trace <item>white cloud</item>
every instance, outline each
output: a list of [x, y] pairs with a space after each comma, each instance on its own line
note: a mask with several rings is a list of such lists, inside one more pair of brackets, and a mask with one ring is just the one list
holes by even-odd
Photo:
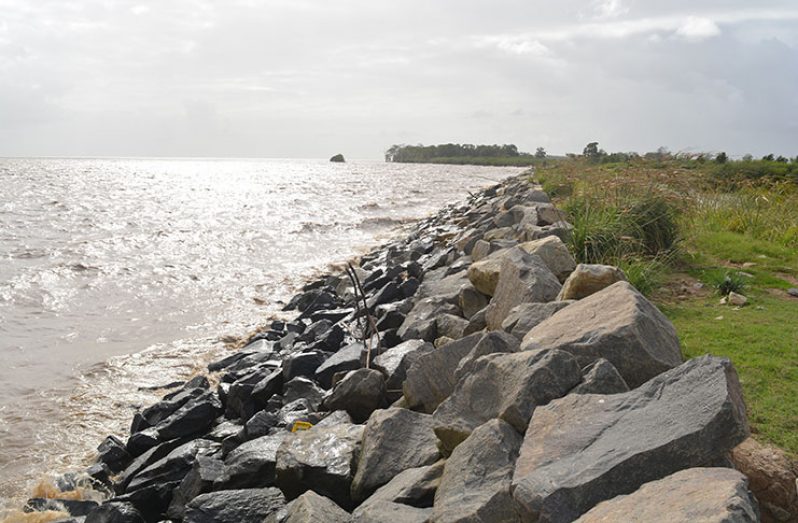
[[151, 9], [150, 8], [149, 6], [140, 4], [134, 6], [130, 9], [131, 13], [137, 16], [143, 15], [149, 13]]
[[622, 0], [593, 0], [592, 5], [593, 5], [593, 9], [597, 17], [602, 18], [614, 18], [625, 14], [629, 12], [629, 8], [623, 4]]
[[720, 35], [721, 31], [717, 24], [712, 20], [707, 18], [690, 16], [683, 23], [676, 31], [677, 35], [681, 36], [690, 41], [700, 41]]

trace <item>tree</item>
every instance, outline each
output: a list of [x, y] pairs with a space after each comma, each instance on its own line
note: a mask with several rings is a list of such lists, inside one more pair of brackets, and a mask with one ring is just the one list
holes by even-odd
[[728, 161], [728, 157], [726, 153], [725, 152], [721, 152], [717, 154], [715, 158], [715, 162], [719, 164], [723, 164], [727, 162]]
[[547, 153], [543, 147], [538, 147], [536, 150], [535, 155], [534, 153], [535, 158], [541, 159], [545, 159], [547, 157]]
[[598, 142], [589, 142], [583, 150], [583, 156], [590, 158], [594, 158], [598, 157]]
[[775, 155], [772, 153], [769, 154], [762, 157], [762, 160], [767, 161], [774, 161], [775, 159]]

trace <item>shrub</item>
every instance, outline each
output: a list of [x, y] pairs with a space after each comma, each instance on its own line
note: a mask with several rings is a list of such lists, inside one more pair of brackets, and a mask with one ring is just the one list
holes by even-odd
[[744, 290], [746, 285], [745, 277], [736, 272], [729, 271], [716, 283], [716, 287], [719, 293], [723, 296], [727, 296], [731, 291], [739, 294], [744, 294]]

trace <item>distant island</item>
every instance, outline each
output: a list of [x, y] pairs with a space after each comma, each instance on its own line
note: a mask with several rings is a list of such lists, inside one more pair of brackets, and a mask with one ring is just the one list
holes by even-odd
[[343, 155], [339, 153], [330, 158], [330, 162], [339, 163], [345, 163], [345, 159]]
[[547, 156], [545, 149], [539, 147], [534, 154], [519, 151], [516, 145], [512, 144], [496, 145], [483, 145], [446, 143], [437, 145], [392, 145], [385, 153], [386, 162], [409, 163], [473, 164], [479, 165], [514, 166], [529, 166], [538, 164], [546, 160]]

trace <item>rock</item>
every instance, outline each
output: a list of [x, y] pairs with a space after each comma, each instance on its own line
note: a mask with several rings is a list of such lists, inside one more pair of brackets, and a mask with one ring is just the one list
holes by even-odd
[[631, 389], [637, 387], [660, 373], [681, 364], [681, 350], [675, 329], [660, 311], [627, 282], [619, 282], [561, 310], [532, 329], [523, 339], [521, 350], [540, 348], [564, 350], [573, 353], [583, 368], [601, 357], [611, 361]]
[[[460, 272], [438, 279], [434, 279], [436, 275], [430, 274], [426, 274], [423, 282], [416, 293], [416, 299], [431, 298], [437, 298], [451, 304], [456, 304], [459, 296], [460, 290], [463, 286], [468, 284], [469, 279], [464, 272]], [[442, 268], [437, 271], [444, 271], [444, 275], [446, 269]]]
[[470, 319], [478, 312], [488, 306], [489, 298], [478, 291], [472, 285], [466, 285], [461, 288], [458, 303], [466, 319]]
[[386, 386], [389, 398], [393, 397], [392, 391], [401, 391], [404, 382], [406, 378], [407, 369], [414, 359], [422, 354], [433, 350], [433, 346], [427, 342], [420, 340], [408, 340], [386, 351], [375, 358], [373, 362], [373, 367], [383, 373], [386, 378]]
[[239, 523], [249, 521], [261, 521], [284, 506], [285, 499], [282, 493], [276, 488], [259, 489], [225, 490], [199, 495], [187, 505], [184, 523]]
[[283, 381], [286, 383], [298, 376], [309, 377], [313, 377], [317, 369], [323, 364], [326, 359], [326, 353], [314, 350], [312, 351], [296, 353], [287, 356], [283, 361]]
[[192, 468], [197, 455], [207, 455], [218, 450], [220, 444], [207, 440], [197, 439], [184, 444], [174, 449], [165, 456], [132, 477], [126, 486], [125, 491], [130, 492], [142, 489], [156, 484], [179, 483]]
[[186, 439], [177, 439], [161, 443], [138, 456], [120, 473], [116, 479], [116, 490], [119, 492], [124, 492], [129, 482], [138, 474], [180, 446], [186, 443]]
[[367, 306], [369, 310], [374, 310], [376, 306], [387, 303], [392, 302], [405, 297], [402, 294], [397, 283], [390, 281], [388, 283], [367, 300]]
[[419, 508], [428, 508], [433, 506], [435, 493], [439, 485], [444, 468], [445, 461], [441, 460], [433, 465], [407, 469], [398, 474], [363, 502], [360, 509], [373, 504], [385, 502], [402, 504]]
[[350, 523], [351, 519], [350, 514], [345, 511], [328, 498], [319, 495], [312, 491], [307, 491], [289, 504], [282, 510], [269, 516], [264, 523]]
[[447, 337], [453, 339], [458, 339], [463, 337], [464, 331], [470, 322], [462, 317], [449, 314], [441, 314], [436, 319], [437, 337]]
[[31, 498], [25, 503], [24, 512], [43, 512], [47, 511], [62, 512], [66, 512], [71, 516], [85, 516], [100, 505], [96, 501], [86, 500], [60, 499], [38, 498]]
[[310, 402], [303, 398], [301, 398], [282, 406], [277, 413], [278, 426], [285, 427], [290, 430], [296, 421], [308, 421], [311, 415], [315, 410]]
[[461, 359], [468, 354], [482, 337], [482, 333], [476, 333], [448, 344], [436, 350], [430, 351], [420, 355], [412, 362], [407, 371], [407, 376], [403, 386], [404, 395], [410, 408], [431, 414], [439, 404], [451, 394], [455, 384], [455, 372]]
[[294, 378], [285, 384], [283, 390], [283, 398], [285, 403], [289, 403], [301, 398], [307, 399], [316, 411], [320, 404], [325, 393], [313, 380], [302, 376]]
[[390, 329], [397, 329], [401, 326], [407, 316], [398, 310], [389, 310], [377, 321], [376, 326], [378, 331], [384, 331]]
[[469, 374], [474, 370], [477, 359], [488, 354], [518, 352], [520, 347], [520, 343], [516, 338], [501, 331], [493, 331], [491, 332], [483, 333], [479, 340], [468, 354], [462, 358], [458, 364], [454, 375], [455, 383], [459, 382], [460, 379]]
[[614, 394], [628, 392], [629, 388], [615, 367], [606, 359], [600, 358], [583, 369], [583, 377], [582, 382], [569, 392], [573, 394]]
[[625, 274], [615, 266], [592, 264], [579, 264], [565, 281], [563, 285], [562, 289], [557, 297], [558, 300], [580, 300], [604, 289], [620, 281], [627, 281]]
[[464, 332], [464, 336], [467, 336], [483, 330], [487, 328], [487, 324], [486, 315], [488, 307], [486, 307], [476, 313], [470, 318], [469, 323]]
[[358, 369], [347, 374], [345, 378], [338, 383], [332, 393], [324, 401], [325, 407], [330, 410], [344, 410], [351, 415], [356, 424], [364, 421], [377, 409], [387, 407], [385, 378], [380, 371], [373, 369]]
[[499, 250], [512, 247], [518, 244], [518, 242], [514, 240], [496, 240], [489, 242], [483, 240], [479, 240], [475, 244], [471, 254], [472, 261], [476, 262]]
[[144, 523], [144, 519], [132, 504], [125, 502], [117, 502], [112, 501], [104, 503], [97, 508], [93, 510], [86, 516], [85, 523]]
[[734, 470], [727, 468], [692, 468], [681, 471], [659, 480], [647, 483], [631, 494], [619, 496], [599, 504], [578, 519], [578, 523], [596, 523], [612, 521], [639, 521], [649, 523], [667, 523], [675, 521], [683, 521], [754, 523], [760, 521], [756, 501], [748, 490], [746, 477]]
[[543, 303], [523, 303], [511, 309], [508, 315], [501, 324], [501, 329], [511, 334], [520, 340], [522, 340], [526, 334], [536, 326], [573, 302], [574, 301], [558, 301]]
[[291, 434], [285, 430], [271, 435], [266, 435], [242, 444], [228, 454], [224, 461], [224, 472], [215, 482], [214, 489], [219, 490], [269, 487], [275, 485], [276, 458], [278, 449], [284, 440]]
[[749, 487], [758, 500], [763, 522], [792, 521], [798, 520], [798, 464], [790, 459], [781, 449], [761, 444], [750, 437], [732, 450], [731, 459], [735, 467], [749, 478]]
[[747, 297], [743, 295], [734, 292], [730, 292], [728, 296], [728, 303], [734, 306], [738, 307], [742, 307], [746, 305], [748, 301]]
[[436, 493], [433, 511], [433, 518], [436, 523], [457, 522], [485, 522], [496, 523], [521, 521], [513, 502], [510, 491], [513, 470], [523, 438], [512, 426], [502, 420], [494, 419], [476, 428], [466, 440], [456, 448], [446, 463], [441, 481]]
[[791, 288], [786, 291], [790, 296], [794, 297], [798, 297], [798, 288]]
[[139, 456], [149, 450], [158, 445], [161, 441], [158, 436], [158, 430], [154, 426], [135, 433], [130, 436], [126, 444], [126, 448], [130, 455], [134, 457]]
[[571, 521], [602, 501], [633, 491], [647, 482], [662, 478], [679, 470], [714, 462], [748, 436], [748, 429], [742, 395], [736, 373], [728, 360], [707, 356], [690, 361], [658, 376], [636, 389], [626, 393], [611, 395], [569, 395], [537, 408], [527, 430], [513, 477], [513, 494], [524, 519], [536, 521]]
[[330, 357], [316, 369], [315, 378], [322, 387], [329, 389], [332, 385], [332, 376], [338, 372], [356, 370], [362, 367], [362, 356], [366, 346], [359, 342], [355, 342], [344, 347]]
[[458, 310], [456, 306], [442, 298], [434, 297], [419, 300], [409, 313], [398, 331], [398, 335], [404, 340], [415, 339], [422, 339], [430, 342], [437, 338], [437, 328], [436, 319], [439, 314], [457, 314]]
[[287, 437], [278, 449], [276, 470], [277, 484], [289, 499], [294, 499], [308, 490], [312, 490], [331, 499], [345, 509], [353, 508], [350, 489], [362, 438], [365, 427], [360, 425], [340, 424], [322, 427], [317, 426], [309, 430], [295, 433]]
[[269, 434], [273, 429], [279, 425], [279, 418], [276, 413], [263, 410], [256, 413], [247, 421], [243, 429], [243, 433], [239, 435], [242, 441], [251, 440]]
[[222, 412], [222, 405], [217, 394], [213, 392], [206, 392], [199, 396], [190, 400], [157, 426], [158, 436], [161, 441], [197, 434], [209, 430], [214, 421]]
[[112, 472], [118, 472], [127, 466], [132, 459], [121, 440], [114, 436], [108, 436], [98, 447], [98, 461], [107, 465]]
[[397, 503], [383, 502], [374, 503], [360, 508], [353, 513], [352, 519], [352, 523], [429, 523], [432, 512], [432, 508], [417, 508]]
[[513, 255], [505, 257], [502, 262], [499, 279], [493, 297], [486, 313], [487, 325], [490, 330], [499, 330], [502, 323], [512, 309], [521, 303], [553, 301], [560, 289], [560, 283], [537, 255], [530, 255], [517, 247], [510, 250], [517, 253]]
[[[283, 370], [278, 368], [270, 371], [259, 381], [252, 387], [250, 396], [261, 405], [265, 405], [272, 396], [281, 393], [284, 381]], [[228, 406], [228, 412], [230, 410]]]
[[199, 495], [210, 491], [215, 483], [222, 477], [224, 469], [224, 463], [220, 460], [214, 457], [205, 456], [199, 455], [196, 459], [191, 470], [186, 475], [177, 488], [174, 490], [171, 502], [167, 511], [167, 517], [174, 519], [183, 519], [185, 512], [185, 505]]
[[337, 154], [330, 158], [330, 162], [337, 163], [345, 163], [345, 159], [343, 155], [341, 154]]
[[581, 372], [575, 358], [565, 351], [525, 352], [484, 356], [476, 361], [472, 371], [458, 382], [451, 396], [440, 404], [433, 414], [435, 433], [440, 440], [441, 449], [445, 452], [450, 452], [470, 435], [475, 428], [492, 419], [499, 418], [507, 422], [520, 433], [524, 432], [536, 407], [563, 396], [581, 381]]
[[[199, 396], [206, 392], [206, 388], [200, 388], [198, 387], [180, 391], [169, 399], [162, 400], [142, 411], [139, 423], [137, 428], [140, 430], [157, 425], [185, 404], [190, 400]], [[133, 433], [139, 430], [132, 430]]]
[[547, 237], [518, 245], [519, 247], [530, 254], [538, 255], [560, 282], [564, 282], [570, 274], [576, 267], [576, 263], [568, 248], [562, 240], [556, 236], [547, 236]]
[[432, 416], [403, 409], [394, 408], [376, 412], [369, 418], [364, 434], [357, 472], [352, 483], [352, 498], [356, 501], [362, 501], [405, 469], [434, 464], [440, 457], [436, 444], [436, 438], [433, 431]]
[[567, 217], [566, 213], [558, 209], [551, 203], [536, 204], [536, 209], [538, 217], [538, 225], [552, 225], [560, 222]]
[[491, 254], [482, 260], [472, 263], [468, 270], [468, 277], [474, 288], [479, 292], [487, 296], [493, 296], [498, 282], [503, 258], [509, 257], [520, 258], [524, 253], [517, 248], [511, 248], [497, 251]]

